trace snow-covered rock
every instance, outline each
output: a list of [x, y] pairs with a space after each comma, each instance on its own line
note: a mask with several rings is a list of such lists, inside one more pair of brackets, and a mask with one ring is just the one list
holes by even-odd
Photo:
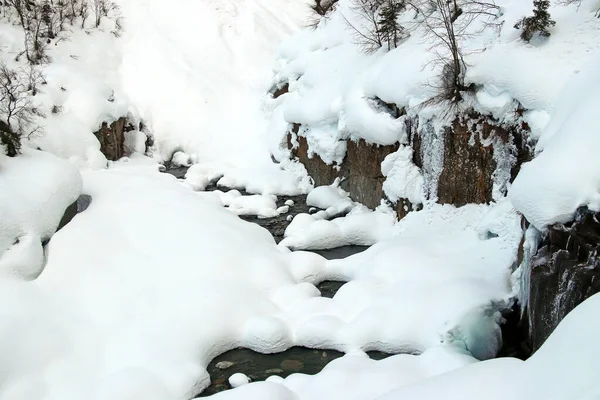
[[0, 275], [29, 280], [34, 278], [41, 273], [44, 263], [42, 242], [49, 239], [56, 230], [67, 207], [76, 201], [81, 192], [82, 186], [80, 174], [71, 164], [48, 153], [25, 149], [22, 155], [12, 158], [0, 154]]

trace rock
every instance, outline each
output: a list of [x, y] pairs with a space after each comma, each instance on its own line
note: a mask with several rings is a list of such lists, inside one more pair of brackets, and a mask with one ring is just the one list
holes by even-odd
[[103, 122], [98, 131], [94, 132], [94, 134], [100, 143], [100, 150], [108, 160], [116, 161], [125, 155], [125, 133], [135, 129], [132, 125], [128, 123], [126, 117], [122, 117], [108, 125], [108, 122]]
[[78, 212], [78, 206], [77, 201], [73, 203], [65, 210], [65, 211], [62, 217], [56, 230], [57, 232], [60, 230], [70, 222], [75, 216]]
[[83, 212], [88, 208], [92, 201], [92, 197], [88, 195], [83, 194], [73, 203], [66, 209], [56, 231], [58, 231], [68, 224], [77, 214]]
[[[516, 175], [522, 163], [531, 159], [532, 152], [527, 140], [528, 126], [519, 122], [510, 125], [502, 124], [491, 117], [472, 112], [467, 115], [458, 116], [444, 131], [436, 132], [430, 123], [419, 127], [418, 119], [406, 117], [405, 126], [413, 152], [413, 163], [423, 170], [426, 181], [436, 181], [428, 185], [434, 188], [427, 195], [429, 199], [437, 198], [439, 203], [460, 206], [471, 203], [490, 203], [493, 199], [494, 190], [505, 193], [508, 184]], [[385, 197], [383, 190], [384, 177], [381, 171], [381, 163], [388, 155], [397, 151], [400, 144], [380, 146], [363, 141], [347, 141], [346, 155], [341, 165], [328, 165], [317, 155], [311, 154], [306, 139], [300, 135], [300, 124], [294, 124], [287, 141], [292, 154], [304, 165], [316, 186], [329, 185], [337, 178], [344, 178], [339, 186], [350, 193], [352, 199], [372, 208], [376, 208]], [[398, 217], [402, 219], [408, 212], [416, 209], [420, 206], [401, 198], [395, 205]], [[440, 154], [431, 156], [436, 149], [440, 149]]]
[[283, 370], [291, 371], [295, 371], [296, 372], [301, 371], [304, 366], [304, 362], [297, 360], [291, 360], [290, 359], [282, 361], [280, 365]]
[[223, 370], [227, 369], [235, 365], [235, 363], [230, 361], [222, 361], [216, 364], [216, 368]]
[[549, 227], [547, 237], [543, 239], [538, 251], [531, 261], [529, 300], [527, 306], [527, 315], [529, 326], [529, 336], [533, 352], [539, 349], [563, 318], [579, 304], [596, 293], [600, 292], [600, 259], [598, 253], [600, 249], [600, 213], [595, 213], [585, 208], [580, 208], [572, 222], [565, 224], [556, 224]]
[[296, 135], [299, 130], [299, 125], [295, 124], [293, 132], [288, 136], [288, 147], [292, 150], [292, 154], [305, 166], [316, 186], [331, 185], [337, 177], [344, 178], [340, 184], [341, 188], [349, 192], [353, 200], [357, 201], [371, 208], [376, 208], [384, 197], [383, 188], [384, 177], [381, 171], [381, 163], [387, 155], [397, 151], [399, 145], [383, 146], [368, 143], [362, 139], [357, 142], [351, 141], [347, 142], [346, 156], [339, 170], [333, 165], [328, 165], [317, 155], [310, 156], [308, 145], [305, 138], [297, 135], [298, 147], [292, 148], [292, 135]]
[[[467, 115], [455, 118], [450, 127], [446, 127], [443, 136], [442, 168], [437, 179], [437, 193], [427, 193], [430, 198], [436, 197], [439, 203], [460, 206], [472, 203], [479, 204], [490, 203], [493, 199], [494, 182], [498, 185], [498, 189], [502, 194], [506, 193], [508, 183], [513, 180], [522, 163], [532, 158], [532, 151], [526, 139], [529, 128], [519, 123], [512, 125], [503, 124], [490, 117], [473, 112]], [[431, 168], [432, 161], [427, 158], [431, 152], [431, 144], [424, 143], [424, 135], [432, 135], [430, 126], [419, 127], [417, 121], [408, 124], [414, 151], [413, 160], [418, 167], [426, 170]]]
[[275, 369], [269, 369], [264, 372], [267, 374], [274, 375], [283, 373], [284, 372], [283, 370], [278, 368], [273, 368]]
[[287, 82], [280, 87], [276, 87], [276, 86], [271, 89], [270, 92], [275, 99], [289, 92], [289, 85]]

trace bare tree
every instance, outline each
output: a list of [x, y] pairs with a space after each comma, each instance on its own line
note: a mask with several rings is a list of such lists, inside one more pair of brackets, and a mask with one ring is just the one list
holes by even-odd
[[19, 152], [21, 144], [21, 137], [24, 135], [30, 135], [39, 131], [39, 127], [32, 128], [36, 116], [43, 116], [33, 105], [31, 98], [37, 85], [41, 75], [28, 71], [10, 69], [6, 64], [0, 63], [0, 141], [4, 146], [8, 156], [15, 156]]
[[381, 48], [384, 43], [384, 38], [380, 28], [380, 24], [378, 10], [384, 0], [353, 0], [352, 12], [355, 22], [351, 22], [346, 16], [342, 15], [347, 25], [353, 33], [357, 44], [367, 53], [373, 52]]
[[426, 9], [421, 5], [420, 10], [425, 16], [423, 20], [427, 35], [433, 40], [430, 50], [434, 55], [433, 63], [441, 66], [441, 73], [437, 87], [440, 91], [441, 98], [457, 104], [463, 97], [461, 93], [470, 89], [464, 82], [467, 65], [465, 61], [461, 43], [464, 39], [478, 31], [477, 29], [470, 29], [473, 22], [480, 21], [482, 25], [481, 29], [490, 26], [498, 16], [500, 8], [494, 4], [492, 0], [488, 1], [468, 0], [428, 0]]
[[316, 13], [321, 16], [324, 16], [334, 9], [338, 0], [313, 0], [312, 4], [310, 6], [311, 9]]

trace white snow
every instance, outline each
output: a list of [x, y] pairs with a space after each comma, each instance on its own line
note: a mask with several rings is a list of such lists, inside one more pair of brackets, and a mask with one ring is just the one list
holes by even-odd
[[236, 373], [231, 376], [228, 380], [232, 388], [236, 388], [247, 384], [250, 382], [249, 378], [245, 375], [241, 373]]
[[407, 146], [401, 146], [396, 152], [387, 156], [382, 163], [381, 168], [382, 174], [387, 178], [383, 185], [384, 192], [391, 201], [396, 202], [400, 199], [407, 199], [413, 204], [421, 204], [425, 200], [424, 191], [424, 180], [420, 170], [413, 162], [413, 151], [411, 147]]
[[309, 192], [306, 199], [306, 205], [316, 207], [329, 212], [333, 215], [350, 211], [354, 206], [354, 202], [350, 199], [349, 194], [339, 187], [340, 180], [338, 178], [332, 185], [316, 187]]
[[[289, 82], [290, 92], [277, 99], [258, 100], [267, 91], [271, 59], [280, 40], [297, 29], [306, 11], [303, 0], [119, 0], [126, 22], [122, 39], [112, 37], [110, 20], [99, 29], [73, 30], [71, 39], [50, 47], [53, 62], [43, 67], [47, 80], [34, 100], [48, 116], [40, 121], [45, 133], [25, 142], [24, 154], [16, 158], [0, 157], [0, 399], [83, 400], [170, 400], [191, 398], [210, 383], [206, 367], [216, 355], [241, 346], [269, 354], [295, 345], [348, 352], [313, 377], [299, 374], [250, 384], [246, 375], [232, 375], [230, 383], [239, 388], [214, 396], [223, 399], [506, 399], [590, 399], [598, 397], [599, 323], [600, 296], [593, 297], [570, 314], [540, 350], [527, 363], [512, 359], [493, 359], [501, 345], [501, 313], [518, 296], [523, 302], [529, 265], [525, 263], [511, 276], [522, 234], [519, 211], [538, 229], [569, 219], [579, 205], [600, 211], [596, 124], [600, 76], [597, 34], [600, 23], [592, 14], [596, 1], [550, 9], [557, 23], [548, 41], [527, 45], [518, 40], [513, 21], [531, 11], [531, 1], [501, 1], [504, 25], [498, 38], [487, 31], [473, 35], [464, 43], [469, 50], [467, 80], [480, 85], [473, 101], [475, 109], [509, 121], [517, 101], [528, 109], [523, 117], [539, 140], [536, 159], [524, 166], [510, 190], [510, 197], [489, 205], [447, 206], [428, 204], [398, 222], [387, 205], [371, 211], [352, 202], [337, 184], [313, 189], [302, 165], [284, 159], [282, 139], [292, 123], [301, 123], [312, 154], [333, 165], [342, 161], [348, 139], [401, 146], [381, 164], [386, 195], [393, 201], [403, 198], [422, 204], [439, 172], [440, 129], [436, 108], [414, 108], [433, 94], [428, 84], [437, 71], [418, 26], [397, 50], [366, 55], [359, 50], [341, 15], [360, 25], [346, 1], [314, 31], [304, 31], [280, 47], [274, 78], [277, 84]], [[157, 172], [157, 162], [137, 155], [109, 164], [92, 134], [101, 124], [127, 115], [136, 126], [142, 117], [156, 139], [155, 157], [190, 168], [184, 181]], [[241, 220], [235, 213], [272, 217], [289, 211], [290, 201], [278, 209], [276, 196], [308, 193], [307, 204], [325, 210], [294, 217], [279, 247], [267, 230]], [[425, 169], [415, 167], [405, 128], [406, 118], [416, 116], [434, 132], [422, 145]], [[374, 245], [369, 250], [346, 259], [329, 261], [313, 253], [288, 250], [329, 248], [350, 244]], [[3, 60], [14, 66], [23, 38], [18, 28], [2, 22]], [[92, 205], [55, 234], [63, 210], [82, 193], [92, 196]], [[325, 280], [347, 281], [332, 299], [322, 298], [315, 285]], [[125, 136], [128, 151], [144, 153], [146, 135], [136, 129]], [[396, 355], [383, 361], [369, 360], [363, 352], [371, 350], [421, 353]], [[374, 97], [407, 108], [408, 115], [394, 118]], [[535, 252], [537, 229], [527, 230], [525, 251]], [[204, 192], [210, 183], [233, 190]], [[35, 145], [71, 162], [28, 148]], [[414, 15], [407, 11], [401, 20], [410, 25]], [[346, 217], [326, 220], [346, 211]], [[40, 243], [51, 237], [45, 251]]]
[[36, 278], [43, 267], [44, 259], [42, 241], [49, 239], [55, 231], [67, 207], [77, 199], [81, 191], [81, 178], [77, 170], [66, 162], [48, 153], [26, 149], [22, 155], [12, 159], [0, 153], [0, 275], [28, 280]]
[[309, 249], [313, 250], [333, 248], [348, 245], [371, 245], [390, 236], [392, 227], [395, 221], [394, 214], [365, 210], [361, 210], [343, 217], [336, 218], [330, 221], [324, 218], [337, 214], [338, 209], [334, 206], [324, 211], [313, 214], [297, 214], [286, 229], [284, 237], [280, 245], [295, 249]]
[[600, 105], [599, 86], [600, 78], [600, 50], [576, 77], [571, 80], [561, 99], [559, 113], [555, 114], [542, 134], [537, 148], [540, 152], [534, 160], [522, 166], [521, 171], [510, 189], [510, 197], [516, 208], [539, 230], [543, 230], [550, 224], [569, 221], [578, 207], [586, 206], [595, 211], [600, 211], [600, 161], [596, 149], [600, 148], [596, 111]]
[[226, 162], [201, 162], [191, 166], [185, 177], [185, 182], [195, 190], [202, 191], [211, 183], [230, 188], [242, 188], [251, 193], [289, 195], [295, 195], [306, 192], [312, 187], [308, 178], [303, 171], [299, 171], [292, 169], [285, 170], [277, 165], [240, 168]]

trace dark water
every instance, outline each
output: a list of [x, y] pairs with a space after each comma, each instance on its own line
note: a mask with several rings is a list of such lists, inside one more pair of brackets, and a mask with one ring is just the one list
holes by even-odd
[[[202, 392], [198, 397], [205, 397], [231, 388], [228, 381], [229, 377], [236, 373], [242, 373], [246, 375], [253, 381], [263, 381], [273, 374], [284, 378], [294, 373], [317, 374], [330, 362], [345, 354], [334, 350], [319, 350], [302, 347], [294, 347], [284, 352], [272, 354], [262, 354], [248, 349], [242, 348], [229, 351], [213, 359], [207, 368], [211, 378], [211, 385]], [[289, 207], [289, 212], [273, 218], [262, 219], [255, 216], [240, 216], [241, 219], [260, 225], [269, 231], [278, 244], [283, 238], [285, 230], [290, 223], [292, 217], [298, 214], [316, 212], [312, 208], [306, 205], [306, 194], [297, 196], [278, 196], [277, 207], [284, 206], [287, 200], [291, 200], [295, 203]], [[337, 248], [313, 251], [327, 259], [341, 259], [366, 250], [369, 246], [345, 246]], [[324, 281], [317, 285], [323, 297], [332, 298], [345, 283], [338, 281]], [[172, 168], [168, 167], [163, 172], [169, 173], [180, 179], [184, 178], [188, 168], [184, 167]], [[381, 352], [368, 352], [371, 358], [379, 360], [391, 356]], [[207, 191], [216, 190], [227, 191], [231, 188], [219, 187], [213, 184], [207, 187]], [[249, 195], [246, 191], [238, 189], [242, 195]]]
[[[319, 350], [302, 347], [294, 347], [284, 352], [273, 354], [262, 354], [248, 349], [242, 348], [229, 351], [215, 358], [209, 365], [207, 369], [211, 377], [211, 385], [202, 392], [198, 397], [205, 397], [231, 388], [228, 382], [229, 377], [236, 373], [242, 373], [248, 376], [251, 381], [265, 381], [269, 376], [276, 375], [284, 378], [294, 373], [317, 374], [330, 362], [343, 356], [345, 354], [334, 350]], [[369, 357], [378, 360], [389, 357], [389, 354], [378, 352], [368, 352]]]

